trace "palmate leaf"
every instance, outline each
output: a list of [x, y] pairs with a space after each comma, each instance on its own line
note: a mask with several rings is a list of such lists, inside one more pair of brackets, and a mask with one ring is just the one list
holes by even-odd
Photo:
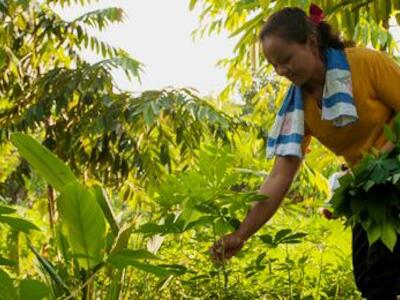
[[77, 182], [77, 179], [70, 169], [56, 156], [34, 139], [28, 135], [20, 133], [13, 133], [11, 136], [11, 141], [18, 150], [22, 157], [28, 161], [32, 165], [39, 175], [43, 176], [49, 184], [59, 191], [62, 191], [67, 184], [71, 182]]
[[359, 163], [354, 170], [354, 177], [345, 181], [343, 186], [336, 190], [331, 202], [333, 206], [335, 215], [339, 216], [343, 216], [347, 218], [347, 223], [354, 225], [359, 222], [367, 234], [368, 240], [370, 245], [379, 240], [392, 252], [397, 242], [397, 236], [396, 232], [399, 227], [397, 223], [398, 217], [400, 212], [398, 202], [400, 191], [398, 186], [393, 183], [397, 181], [400, 167], [398, 159], [399, 148], [397, 147], [393, 152], [380, 154], [379, 156], [369, 155], [365, 156]]
[[103, 259], [105, 244], [105, 220], [102, 211], [93, 194], [78, 182], [70, 182], [65, 188], [57, 200], [57, 205], [61, 219], [63, 230], [65, 230], [67, 240], [71, 246], [74, 255], [84, 257], [78, 258], [79, 263], [83, 268], [88, 269], [92, 268]]

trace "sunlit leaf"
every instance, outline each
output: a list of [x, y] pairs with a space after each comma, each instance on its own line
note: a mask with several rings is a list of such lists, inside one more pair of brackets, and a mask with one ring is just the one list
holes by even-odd
[[102, 260], [104, 254], [105, 240], [105, 221], [103, 213], [93, 194], [78, 182], [72, 182], [67, 185], [62, 193], [57, 199], [57, 204], [63, 227], [65, 231], [67, 240], [71, 246], [73, 253], [77, 255], [83, 255], [86, 257], [79, 259], [80, 265], [86, 269], [94, 267], [98, 262]]
[[0, 269], [0, 300], [13, 300], [17, 299], [17, 297], [16, 290], [13, 284], [13, 282], [9, 275], [4, 271]]
[[39, 174], [45, 178], [47, 182], [59, 191], [62, 191], [68, 183], [78, 181], [72, 172], [62, 161], [34, 139], [28, 135], [20, 133], [14, 133], [11, 137], [11, 141], [18, 149], [20, 153], [35, 169]]

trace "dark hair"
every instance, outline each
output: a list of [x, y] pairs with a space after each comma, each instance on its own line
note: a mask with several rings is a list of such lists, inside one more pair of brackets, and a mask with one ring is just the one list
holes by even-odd
[[332, 28], [327, 22], [322, 22], [319, 24], [315, 24], [306, 14], [302, 9], [295, 7], [288, 7], [272, 14], [264, 25], [259, 36], [260, 40], [264, 40], [267, 36], [274, 35], [278, 36], [289, 42], [295, 42], [301, 44], [305, 44], [310, 34], [316, 34], [318, 41], [320, 53], [324, 53], [325, 50], [330, 47], [343, 50], [347, 46], [351, 44], [343, 41], [338, 35], [332, 32]]

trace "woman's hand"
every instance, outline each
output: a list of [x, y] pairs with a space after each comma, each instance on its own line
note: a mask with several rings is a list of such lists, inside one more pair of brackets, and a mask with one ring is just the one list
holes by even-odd
[[215, 262], [222, 262], [229, 259], [233, 256], [242, 248], [244, 244], [244, 240], [236, 233], [235, 232], [225, 236], [216, 242], [214, 244], [209, 250]]
[[273, 167], [269, 175], [260, 188], [259, 194], [265, 195], [265, 200], [255, 202], [245, 218], [241, 223], [239, 227], [235, 232], [225, 236], [214, 244], [210, 249], [210, 251], [215, 261], [220, 262], [229, 259], [237, 253], [243, 246], [245, 241], [250, 238], [253, 234], [271, 218], [277, 210], [286, 194], [301, 163], [301, 159], [293, 156], [277, 156]]

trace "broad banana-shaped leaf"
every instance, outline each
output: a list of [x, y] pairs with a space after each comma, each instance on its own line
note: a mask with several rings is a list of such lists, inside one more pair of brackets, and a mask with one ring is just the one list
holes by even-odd
[[105, 237], [106, 227], [103, 213], [93, 194], [78, 182], [71, 182], [65, 188], [57, 200], [58, 209], [62, 224], [63, 230], [72, 249], [73, 254], [78, 257], [78, 261], [81, 266], [86, 269], [90, 269], [103, 260], [105, 245]]
[[39, 175], [43, 176], [49, 184], [59, 191], [61, 192], [68, 183], [73, 182], [78, 182], [75, 176], [68, 166], [67, 166], [56, 156], [34, 139], [28, 135], [20, 133], [13, 133], [11, 136], [11, 141], [18, 150], [22, 157], [28, 161], [32, 165]]
[[48, 287], [43, 283], [37, 280], [29, 279], [25, 279], [20, 282], [19, 287], [19, 300], [26, 300], [24, 299], [37, 300], [48, 299], [49, 297], [50, 291]]

